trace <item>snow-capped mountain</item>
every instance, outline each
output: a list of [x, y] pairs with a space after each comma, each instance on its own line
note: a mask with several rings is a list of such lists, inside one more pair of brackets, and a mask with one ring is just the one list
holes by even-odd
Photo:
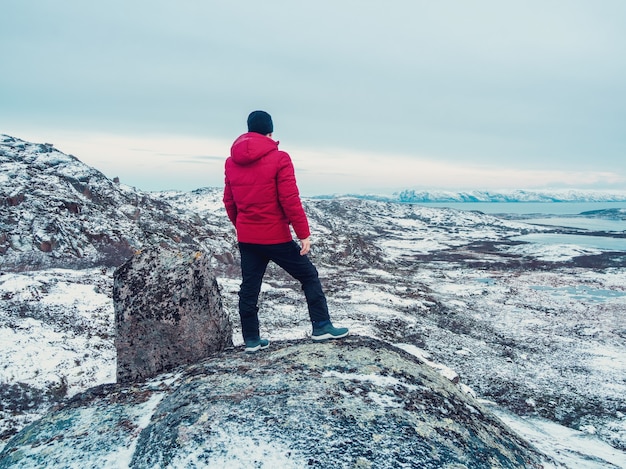
[[[430, 190], [422, 190], [408, 189], [396, 193], [392, 196], [370, 195], [352, 195], [356, 198], [407, 203], [451, 203], [474, 202], [499, 203], [526, 203], [531, 202], [535, 203], [554, 202], [626, 202], [626, 191], [615, 190], [611, 191], [565, 189], [545, 190], [480, 191], [482, 190], [462, 191]], [[344, 196], [338, 195], [328, 195], [315, 198], [339, 198]]]
[[[533, 225], [479, 213], [353, 198], [304, 201], [314, 235], [312, 256], [324, 284], [334, 322], [350, 327], [352, 333], [378, 338], [418, 355], [461, 383], [529, 441], [569, 467], [626, 467], [626, 382], [626, 286], [626, 253], [570, 244], [531, 244], [513, 239], [522, 234], [564, 232], [559, 228]], [[192, 192], [145, 193], [110, 181], [98, 171], [51, 147], [4, 136], [0, 137], [0, 178], [2, 185], [0, 212], [0, 438], [4, 441], [54, 405], [90, 387], [115, 380], [112, 286], [112, 270], [136, 249], [155, 243], [198, 245], [211, 253], [226, 308], [237, 325], [238, 255], [233, 230], [221, 205], [221, 189], [202, 189]], [[263, 286], [260, 315], [262, 331], [272, 340], [305, 338], [309, 332], [308, 318], [300, 289], [282, 270], [270, 266]], [[238, 330], [233, 340], [241, 344]]]

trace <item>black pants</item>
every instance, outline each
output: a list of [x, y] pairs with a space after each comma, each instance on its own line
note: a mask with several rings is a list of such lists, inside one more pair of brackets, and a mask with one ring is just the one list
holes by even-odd
[[245, 243], [239, 243], [241, 258], [242, 282], [239, 293], [239, 310], [244, 340], [255, 339], [259, 338], [258, 301], [263, 278], [269, 261], [273, 261], [301, 283], [307, 303], [310, 318], [312, 322], [329, 321], [329, 315], [326, 298], [319, 279], [317, 270], [308, 257], [300, 255], [300, 248], [295, 241], [286, 243], [266, 245]]

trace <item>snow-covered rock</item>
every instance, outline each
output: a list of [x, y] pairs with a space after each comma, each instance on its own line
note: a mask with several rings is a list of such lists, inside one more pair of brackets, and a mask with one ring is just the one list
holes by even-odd
[[554, 461], [536, 451], [471, 398], [412, 356], [381, 341], [369, 338], [352, 337], [342, 341], [323, 344], [300, 340], [273, 344], [271, 351], [249, 356], [238, 350], [227, 351], [167, 376], [161, 376], [144, 385], [131, 387], [107, 386], [93, 389], [72, 399], [69, 403], [23, 430], [0, 453], [0, 468], [80, 468], [84, 467], [175, 468], [196, 468], [213, 467], [236, 468], [369, 467], [394, 469], [400, 467], [425, 468], [458, 467], [539, 468]]

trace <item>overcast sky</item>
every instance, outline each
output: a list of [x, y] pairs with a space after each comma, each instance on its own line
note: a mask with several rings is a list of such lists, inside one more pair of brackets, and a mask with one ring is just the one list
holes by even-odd
[[248, 112], [262, 108], [274, 116], [275, 137], [293, 158], [301, 191], [306, 195], [354, 192], [389, 193], [404, 189], [520, 189], [549, 188], [626, 189], [626, 0], [477, 0], [334, 0], [300, 1], [116, 0], [89, 2], [82, 0], [5, 0], [0, 8], [3, 19], [0, 31], [0, 132], [34, 142], [48, 142], [112, 177], [145, 190], [189, 189], [223, 185], [223, 163], [233, 140], [244, 131]]

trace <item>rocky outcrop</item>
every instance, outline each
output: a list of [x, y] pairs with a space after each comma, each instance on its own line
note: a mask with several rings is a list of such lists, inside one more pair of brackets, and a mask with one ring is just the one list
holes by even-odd
[[166, 202], [134, 188], [116, 183], [97, 170], [47, 144], [35, 144], [5, 135], [0, 135], [0, 246], [0, 269], [7, 271], [16, 271], [42, 269], [53, 267], [70, 268], [86, 268], [103, 265], [117, 267], [137, 249], [160, 243], [186, 247], [200, 244], [207, 250], [225, 251], [225, 242], [213, 239], [211, 226], [196, 215], [181, 213]]
[[182, 365], [195, 363], [211, 354], [232, 345], [232, 323], [223, 308], [218, 285], [211, 269], [209, 256], [199, 251], [181, 251], [159, 246], [140, 251], [114, 272], [113, 296], [115, 312], [117, 361], [117, 381], [126, 383], [151, 377], [158, 373]]
[[433, 468], [541, 468], [546, 459], [508, 429], [477, 402], [414, 357], [381, 341], [362, 337], [351, 337], [342, 341], [322, 344], [299, 340], [272, 344], [269, 350], [251, 356], [231, 348], [199, 363], [136, 386], [105, 385], [76, 396], [66, 405], [26, 428], [11, 440], [0, 455], [0, 468], [27, 467], [105, 467], [115, 461], [115, 467], [147, 468], [242, 467], [320, 468], [337, 467], [387, 468], [408, 467]]

